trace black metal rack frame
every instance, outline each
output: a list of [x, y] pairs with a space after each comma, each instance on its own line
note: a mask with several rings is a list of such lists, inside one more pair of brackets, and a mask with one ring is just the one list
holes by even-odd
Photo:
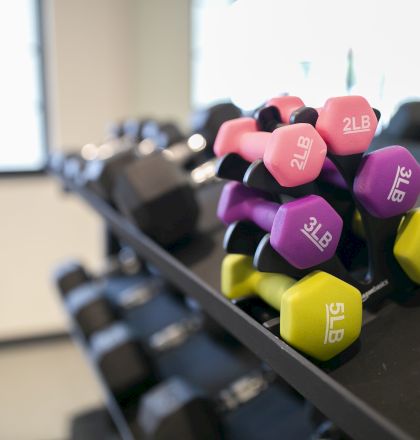
[[[416, 344], [412, 332], [420, 329], [420, 308], [411, 295], [403, 307], [393, 303], [385, 303], [378, 313], [381, 319], [372, 318], [367, 320], [369, 328], [362, 333], [362, 350], [348, 362], [334, 369], [311, 362], [224, 297], [215, 286], [219, 280], [210, 283], [202, 278], [203, 268], [197, 273], [177, 258], [177, 250], [166, 251], [128, 221], [112, 207], [87, 188], [81, 187], [69, 181], [64, 181], [66, 187], [78, 194], [101, 216], [114, 234], [130, 246], [143, 258], [158, 269], [172, 284], [198, 301], [207, 313], [248, 348], [269, 365], [272, 369], [348, 434], [357, 439], [409, 439], [420, 434], [420, 421], [413, 415], [420, 406], [420, 383], [412, 382], [420, 371], [420, 343]], [[223, 227], [218, 228], [215, 219], [215, 204], [220, 188], [217, 184], [199, 190], [206, 221], [213, 218], [210, 229], [218, 242], [220, 260], [223, 254], [221, 241], [223, 234]], [[385, 334], [382, 326], [388, 327], [405, 312], [408, 316], [399, 334], [394, 332], [398, 329], [389, 328]], [[389, 368], [392, 358], [397, 360], [400, 353], [405, 353], [394, 368]], [[383, 376], [377, 370], [378, 362], [384, 367]], [[389, 400], [381, 401], [380, 396], [382, 392]], [[209, 261], [214, 267], [217, 256]], [[374, 351], [381, 336], [380, 348]], [[405, 368], [401, 368], [401, 362], [408, 362]], [[399, 396], [395, 393], [405, 384]], [[188, 243], [182, 253], [188, 252]], [[397, 368], [399, 372], [398, 376], [393, 376]], [[380, 383], [373, 382], [376, 375]], [[400, 345], [403, 340], [408, 343], [404, 346]], [[212, 267], [213, 275], [218, 268]], [[376, 325], [376, 320], [383, 325]], [[402, 402], [408, 403], [405, 408]]]

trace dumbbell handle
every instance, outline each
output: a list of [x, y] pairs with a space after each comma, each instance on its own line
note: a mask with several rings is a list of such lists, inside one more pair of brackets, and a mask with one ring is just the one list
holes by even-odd
[[[256, 272], [254, 275], [256, 279], [254, 287], [255, 292], [267, 303], [275, 309], [280, 311], [281, 305], [281, 299], [283, 294], [296, 280], [287, 276], [278, 274], [262, 273]], [[273, 291], [275, 293], [273, 296]]]
[[271, 136], [271, 133], [258, 131], [256, 132], [250, 132], [244, 133], [238, 137], [238, 153], [246, 160], [252, 162], [263, 157], [266, 146]]
[[261, 228], [266, 231], [270, 232], [274, 223], [274, 219], [279, 209], [280, 204], [273, 202], [268, 201], [261, 199], [256, 198], [254, 199], [250, 199], [244, 202], [246, 209], [246, 213], [247, 219], [252, 221]]
[[[224, 155], [229, 152], [232, 153], [234, 152], [238, 154], [244, 159], [250, 162], [260, 159], [264, 156], [264, 152], [272, 134], [268, 132], [258, 131], [256, 120], [250, 117], [246, 118], [245, 117], [236, 120], [224, 122], [228, 125], [222, 125], [214, 144], [214, 153], [219, 157]], [[240, 124], [231, 133], [229, 129], [235, 126], [236, 124]]]
[[216, 399], [219, 403], [218, 408], [220, 412], [231, 412], [241, 405], [250, 401], [257, 397], [275, 380], [276, 376], [272, 372], [256, 371], [240, 377], [233, 382], [227, 387], [220, 391]]
[[217, 213], [219, 218], [226, 224], [241, 220], [247, 220], [251, 221], [267, 232], [271, 232], [275, 217], [281, 205], [278, 203], [266, 200], [259, 191], [250, 189], [236, 183], [231, 182], [226, 185], [223, 190], [219, 201]]

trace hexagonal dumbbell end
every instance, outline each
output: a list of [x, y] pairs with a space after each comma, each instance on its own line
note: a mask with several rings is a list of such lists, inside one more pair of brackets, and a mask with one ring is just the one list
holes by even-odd
[[271, 232], [270, 243], [279, 254], [291, 264], [299, 269], [304, 269], [312, 267], [328, 260], [334, 256], [339, 242], [343, 226], [342, 219], [328, 202], [320, 196], [310, 195], [285, 204], [280, 207], [276, 215]]
[[346, 96], [344, 97], [337, 97], [328, 99], [323, 108], [319, 109], [319, 116], [316, 123], [316, 128], [327, 144], [330, 152], [337, 155], [349, 155], [363, 152], [367, 150], [375, 134], [378, 122], [376, 114], [366, 99], [360, 96]]
[[397, 260], [409, 278], [416, 283], [420, 285], [420, 209], [418, 208], [408, 213], [400, 226], [394, 247], [394, 254]]
[[251, 162], [263, 157], [266, 144], [270, 135], [269, 133], [258, 131], [257, 124], [254, 118], [244, 117], [227, 121], [222, 124], [215, 139], [214, 148], [215, 155], [219, 157], [229, 153], [237, 153], [246, 160]]
[[327, 152], [327, 147], [324, 141], [315, 129], [309, 124], [293, 124], [295, 125], [284, 126], [274, 130], [266, 146], [264, 157], [264, 164], [280, 185], [287, 187], [292, 187], [311, 182], [320, 174]]
[[369, 213], [376, 217], [387, 218], [401, 214], [412, 208], [415, 204], [420, 192], [420, 167], [416, 160], [408, 150], [400, 146], [391, 146], [372, 152], [364, 157], [357, 173], [353, 187], [355, 195]]
[[270, 231], [276, 214], [280, 205], [276, 203], [268, 201], [264, 198], [265, 194], [261, 191], [249, 188], [237, 182], [229, 182], [224, 187], [220, 197], [217, 212], [218, 217], [226, 224], [241, 220], [248, 220], [253, 222], [266, 231]]
[[362, 320], [362, 297], [359, 290], [347, 283], [331, 275], [324, 272], [317, 271], [303, 278], [288, 289], [282, 296], [281, 305], [280, 333], [282, 338], [295, 348], [317, 359], [325, 361], [335, 356], [352, 344], [360, 335]]

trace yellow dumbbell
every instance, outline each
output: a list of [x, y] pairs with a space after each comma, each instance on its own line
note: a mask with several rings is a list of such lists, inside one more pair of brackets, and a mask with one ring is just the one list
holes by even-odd
[[409, 278], [417, 284], [420, 284], [420, 209], [418, 208], [407, 213], [400, 226], [394, 246], [394, 254], [397, 260]]
[[316, 271], [297, 281], [285, 275], [261, 273], [253, 268], [251, 258], [243, 255], [231, 254], [225, 257], [222, 264], [221, 282], [223, 295], [231, 299], [256, 294], [273, 307], [281, 311], [280, 324], [280, 335], [288, 343], [306, 354], [323, 361], [330, 359], [352, 344], [360, 335], [362, 320], [362, 297], [359, 290], [345, 282], [325, 272]]
[[353, 232], [360, 238], [363, 239], [367, 238], [365, 236], [365, 232], [360, 212], [356, 209], [353, 214], [352, 221], [352, 228]]

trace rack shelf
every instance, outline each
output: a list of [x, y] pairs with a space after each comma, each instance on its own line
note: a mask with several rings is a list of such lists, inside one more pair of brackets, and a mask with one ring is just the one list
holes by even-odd
[[162, 248], [136, 228], [109, 205], [88, 189], [66, 180], [66, 187], [78, 194], [104, 219], [115, 235], [131, 246], [142, 257], [157, 268], [170, 282], [198, 301], [208, 314], [265, 362], [286, 381], [352, 437], [358, 439], [404, 439], [420, 437], [420, 420], [418, 413], [420, 406], [420, 342], [416, 335], [420, 335], [420, 300], [419, 289], [411, 295], [401, 295], [401, 301], [386, 301], [377, 312], [364, 315], [364, 326], [359, 346], [353, 348], [354, 353], [346, 359], [318, 365], [303, 356], [239, 308], [223, 297], [219, 291], [220, 264], [224, 255], [222, 244], [224, 228], [215, 216], [217, 202], [221, 186], [215, 183], [201, 188], [198, 193], [202, 210], [200, 225], [193, 238], [168, 251]]

